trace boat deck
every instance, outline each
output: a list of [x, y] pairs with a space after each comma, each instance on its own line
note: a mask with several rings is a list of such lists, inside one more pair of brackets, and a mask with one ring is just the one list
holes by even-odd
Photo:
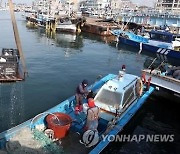
[[68, 135], [63, 139], [62, 140], [61, 144], [63, 148], [64, 153], [68, 154], [72, 153], [75, 154], [79, 154], [79, 153], [83, 154], [87, 154], [90, 150], [92, 148], [87, 148], [82, 144], [78, 141], [81, 139], [81, 135], [80, 135], [77, 133], [70, 131]]
[[152, 77], [152, 81], [151, 82], [153, 85], [161, 87], [165, 89], [169, 90], [178, 94], [180, 94], [180, 80], [174, 78], [170, 76], [165, 76], [151, 73], [150, 75], [150, 70], [146, 69], [145, 69], [141, 71], [143, 72], [141, 73], [145, 73], [147, 78]]

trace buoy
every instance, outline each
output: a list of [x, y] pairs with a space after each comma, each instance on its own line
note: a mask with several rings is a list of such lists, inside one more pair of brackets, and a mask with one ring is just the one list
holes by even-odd
[[137, 96], [141, 96], [143, 92], [143, 83], [141, 79], [138, 79], [136, 83], [136, 93], [139, 95]]

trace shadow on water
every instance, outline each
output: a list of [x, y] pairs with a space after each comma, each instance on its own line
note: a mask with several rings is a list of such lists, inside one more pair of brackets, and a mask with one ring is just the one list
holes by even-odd
[[[108, 154], [113, 153], [118, 153], [127, 154], [131, 153], [134, 154], [141, 153], [145, 154], [160, 153], [167, 153], [165, 154], [174, 153], [178, 153], [180, 149], [180, 125], [179, 123], [180, 119], [179, 112], [180, 104], [175, 102], [170, 101], [167, 97], [165, 98], [157, 96], [153, 94], [146, 102], [143, 107], [137, 113], [124, 128], [122, 132], [118, 135], [126, 135], [126, 139], [121, 141], [113, 142], [108, 145], [102, 153]], [[155, 140], [151, 142], [149, 140], [147, 143], [146, 139], [148, 135], [172, 135], [173, 137], [173, 141], [167, 141], [169, 142], [163, 141], [164, 142], [157, 141]], [[128, 141], [127, 142], [128, 134], [132, 140], [132, 138], [135, 134], [137, 138], [141, 135], [145, 135], [145, 139], [138, 142], [134, 141], [136, 140]]]

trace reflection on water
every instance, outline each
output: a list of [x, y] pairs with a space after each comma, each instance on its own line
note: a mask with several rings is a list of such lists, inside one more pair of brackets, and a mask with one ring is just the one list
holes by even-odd
[[40, 39], [42, 39], [42, 37], [45, 37], [51, 40], [47, 40], [52, 42], [52, 44], [50, 45], [54, 45], [54, 43], [57, 47], [68, 48], [79, 49], [83, 47], [83, 36], [80, 34], [63, 33], [56, 33], [52, 32], [48, 32], [44, 29], [40, 28], [38, 30], [37, 28], [37, 33]]

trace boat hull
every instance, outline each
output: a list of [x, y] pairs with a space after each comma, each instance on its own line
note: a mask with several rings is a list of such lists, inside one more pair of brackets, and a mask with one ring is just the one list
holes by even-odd
[[57, 25], [56, 30], [58, 32], [63, 32], [76, 33], [76, 25], [72, 24], [73, 25], [67, 25], [63, 24], [61, 25]]
[[180, 59], [180, 52], [178, 51], [173, 50], [169, 49], [161, 48], [156, 46], [150, 45], [146, 43], [136, 42], [138, 41], [130, 40], [130, 39], [119, 36], [119, 43], [123, 43], [127, 45], [133, 46], [141, 50], [149, 51], [150, 52], [154, 54], [162, 55], [166, 57]]

